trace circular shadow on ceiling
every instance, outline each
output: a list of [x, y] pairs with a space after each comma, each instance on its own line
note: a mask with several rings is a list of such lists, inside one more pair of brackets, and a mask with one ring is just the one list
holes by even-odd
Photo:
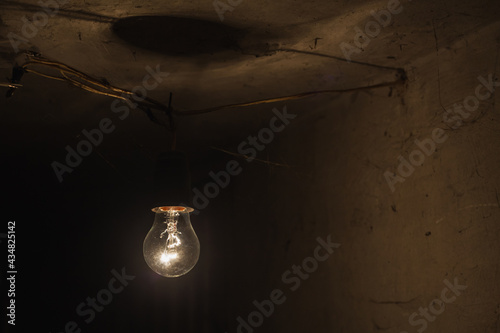
[[133, 45], [152, 51], [168, 55], [181, 56], [193, 56], [239, 50], [238, 41], [242, 39], [245, 34], [243, 30], [226, 25], [221, 23], [198, 19], [168, 16], [134, 16], [121, 19], [115, 22], [112, 28], [114, 33], [123, 40]]

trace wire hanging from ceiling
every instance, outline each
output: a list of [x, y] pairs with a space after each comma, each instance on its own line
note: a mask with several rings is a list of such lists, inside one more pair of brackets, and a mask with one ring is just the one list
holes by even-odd
[[[96, 78], [58, 61], [50, 60], [37, 53], [31, 52], [26, 52], [27, 61], [19, 66], [15, 66], [13, 70], [13, 77], [8, 85], [9, 89], [7, 97], [11, 96], [15, 90], [22, 86], [19, 83], [23, 73], [30, 73], [54, 80], [63, 81], [81, 89], [97, 94], [124, 100], [128, 100], [128, 97], [132, 97], [135, 93], [129, 90], [117, 87], [110, 84], [107, 80]], [[321, 94], [332, 93], [345, 93], [365, 90], [402, 84], [406, 83], [406, 76], [403, 69], [398, 68], [393, 68], [397, 73], [395, 80], [376, 84], [344, 89], [330, 89], [315, 91], [304, 92], [296, 94], [272, 98], [263, 99], [239, 103], [217, 106], [204, 109], [179, 111], [175, 111], [172, 106], [172, 94], [170, 94], [168, 106], [150, 97], [146, 97], [141, 101], [136, 101], [138, 108], [145, 112], [149, 119], [153, 122], [166, 128], [171, 132], [175, 133], [174, 116], [188, 116], [208, 113], [225, 109], [251, 106], [270, 103], [299, 99]], [[42, 67], [51, 69], [59, 72], [60, 76], [45, 73], [32, 68], [35, 67]], [[158, 110], [163, 112], [167, 117], [168, 123], [160, 120], [153, 114], [152, 110]], [[175, 134], [174, 135], [173, 146], [175, 146]]]

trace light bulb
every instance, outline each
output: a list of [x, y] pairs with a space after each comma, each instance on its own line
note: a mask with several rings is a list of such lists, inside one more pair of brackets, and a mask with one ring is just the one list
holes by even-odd
[[160, 275], [167, 277], [177, 277], [188, 273], [196, 264], [198, 260], [200, 251], [200, 246], [198, 238], [191, 224], [189, 214], [193, 209], [188, 207], [176, 206], [164, 206], [151, 209], [156, 213], [154, 222], [143, 243], [143, 253], [146, 262], [151, 269]]

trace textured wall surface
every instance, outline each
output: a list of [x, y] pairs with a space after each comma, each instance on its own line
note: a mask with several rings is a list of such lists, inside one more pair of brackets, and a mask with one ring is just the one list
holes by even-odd
[[[343, 93], [319, 93], [311, 97], [178, 118], [177, 148], [190, 156], [194, 201], [190, 204], [200, 212], [191, 217], [203, 248], [198, 265], [186, 277], [165, 280], [149, 270], [142, 257], [142, 241], [153, 221], [151, 212], [154, 157], [170, 147], [170, 136], [135, 110], [122, 121], [113, 110], [111, 99], [28, 73], [14, 97], [0, 100], [1, 165], [6, 197], [1, 221], [17, 220], [19, 269], [17, 322], [20, 333], [30, 330], [60, 332], [72, 320], [82, 332], [390, 332], [471, 332], [500, 333], [500, 113], [498, 105], [499, 76], [500, 8], [498, 1], [279, 1], [270, 3], [263, 1], [150, 1], [142, 3], [97, 0], [66, 4], [28, 39], [23, 30], [40, 8], [36, 2], [0, 1], [0, 78], [9, 77], [15, 60], [22, 63], [9, 38], [24, 37], [17, 50], [33, 50], [129, 90], [141, 83], [148, 66], [170, 73], [149, 95], [165, 104], [171, 91], [175, 109], [181, 111], [327, 89], [360, 89]], [[65, 160], [65, 146], [75, 147], [83, 138], [82, 130], [96, 128], [103, 118], [111, 118], [115, 127], [83, 162], [59, 182], [50, 163]], [[123, 269], [136, 278], [88, 322], [75, 309], [108, 285], [113, 270]], [[210, 173], [220, 174], [233, 159], [242, 169], [211, 198], [195, 196], [214, 181]], [[228, 9], [221, 22], [213, 3]], [[251, 149], [250, 136], [259, 138], [261, 147]], [[130, 17], [151, 15], [158, 18], [121, 20]], [[394, 84], [376, 88], [361, 88], [389, 82]], [[283, 126], [275, 118], [289, 114]], [[179, 22], [168, 16], [195, 19]]]

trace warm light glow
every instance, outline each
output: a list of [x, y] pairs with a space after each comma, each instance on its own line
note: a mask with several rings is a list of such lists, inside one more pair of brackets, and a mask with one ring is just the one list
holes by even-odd
[[151, 269], [162, 276], [169, 277], [177, 277], [185, 274], [193, 268], [198, 260], [199, 256], [199, 241], [191, 225], [189, 217], [189, 213], [193, 211], [192, 208], [177, 206], [165, 206], [152, 209], [156, 214], [155, 220], [153, 226], [144, 240], [143, 250], [145, 260]]
[[173, 259], [177, 258], [178, 256], [178, 254], [176, 253], [163, 253], [160, 259], [162, 262], [167, 264]]

